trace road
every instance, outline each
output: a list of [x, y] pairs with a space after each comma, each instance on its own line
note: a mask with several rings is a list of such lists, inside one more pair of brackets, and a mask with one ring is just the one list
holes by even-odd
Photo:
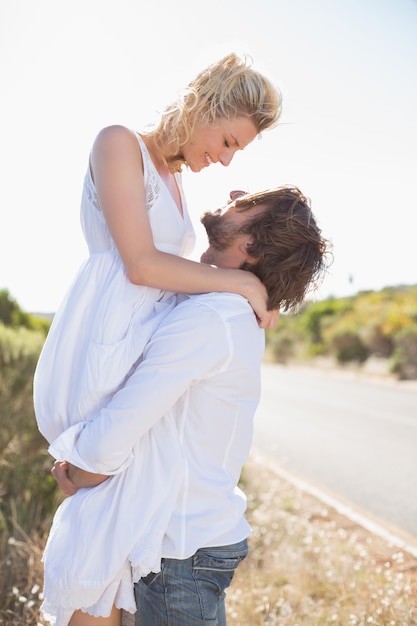
[[277, 365], [264, 365], [262, 372], [262, 397], [255, 419], [254, 446], [286, 469], [352, 504], [395, 529], [417, 538], [417, 386], [406, 383], [378, 382], [308, 368], [288, 368]]

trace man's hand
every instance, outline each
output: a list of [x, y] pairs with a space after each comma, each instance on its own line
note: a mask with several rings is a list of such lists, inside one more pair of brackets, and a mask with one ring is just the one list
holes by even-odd
[[55, 462], [51, 470], [53, 476], [61, 489], [66, 496], [72, 496], [77, 492], [78, 488], [72, 481], [68, 475], [69, 463], [65, 461], [55, 461]]
[[63, 492], [67, 497], [75, 494], [79, 488], [86, 487], [94, 487], [100, 484], [109, 478], [107, 475], [91, 473], [81, 469], [65, 461], [55, 461], [51, 472]]
[[68, 466], [68, 475], [73, 484], [75, 484], [78, 488], [85, 487], [94, 487], [100, 484], [109, 478], [109, 475], [104, 475], [88, 472], [77, 467], [69, 463]]

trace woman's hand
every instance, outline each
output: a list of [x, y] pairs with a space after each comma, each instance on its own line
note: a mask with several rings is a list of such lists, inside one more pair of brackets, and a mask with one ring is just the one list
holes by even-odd
[[245, 289], [245, 296], [252, 307], [256, 316], [260, 327], [266, 329], [272, 329], [276, 327], [278, 323], [280, 314], [279, 310], [268, 310], [268, 294], [266, 289], [262, 282], [251, 272], [245, 271], [246, 276], [248, 283]]
[[249, 302], [254, 310], [256, 316], [258, 321], [259, 328], [268, 329], [274, 329], [277, 325], [279, 320], [280, 312], [279, 310], [267, 310], [265, 307], [261, 308], [255, 309], [256, 303], [255, 304], [249, 300]]
[[257, 314], [258, 323], [261, 328], [269, 329], [273, 329], [277, 326], [279, 321], [280, 311], [278, 310], [267, 310], [264, 316], [261, 319]]

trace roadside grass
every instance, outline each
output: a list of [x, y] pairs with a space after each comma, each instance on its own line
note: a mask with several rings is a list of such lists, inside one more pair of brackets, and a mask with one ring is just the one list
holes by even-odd
[[43, 571], [41, 561], [43, 547], [46, 540], [46, 534], [42, 537], [37, 531], [29, 535], [14, 521], [10, 534], [3, 530], [0, 540], [0, 553], [2, 557], [0, 561], [0, 626], [37, 626], [43, 624], [39, 616], [39, 610], [42, 600]]
[[[242, 478], [242, 486], [248, 497], [248, 518], [253, 530], [250, 540], [250, 554], [237, 571], [227, 595], [228, 625], [236, 626], [417, 626], [417, 558], [359, 526], [276, 473], [254, 454], [245, 467]], [[0, 625], [5, 626], [40, 626], [45, 624], [38, 615], [41, 602], [42, 574], [41, 556], [46, 534], [25, 534], [15, 519], [12, 534], [3, 533], [0, 539], [2, 557], [0, 564]]]
[[248, 518], [253, 530], [249, 541], [250, 554], [238, 569], [227, 595], [228, 619], [232, 626], [369, 626], [417, 626], [417, 558], [353, 522], [286, 480], [252, 456], [242, 477], [242, 485], [248, 496]]

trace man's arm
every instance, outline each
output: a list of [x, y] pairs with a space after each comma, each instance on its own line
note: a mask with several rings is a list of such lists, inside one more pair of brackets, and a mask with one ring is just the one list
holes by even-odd
[[86, 487], [95, 487], [108, 479], [108, 475], [95, 474], [81, 469], [65, 461], [55, 461], [51, 472], [61, 489], [66, 496], [72, 496], [77, 492], [79, 488]]
[[93, 474], [115, 474], [123, 471], [134, 446], [158, 420], [164, 416], [195, 381], [220, 371], [227, 363], [229, 356], [229, 347], [227, 327], [215, 310], [199, 303], [199, 299], [192, 298], [177, 306], [165, 319], [155, 333], [145, 350], [143, 360], [126, 382], [96, 418], [84, 424], [78, 437], [75, 449], [67, 450], [60, 437], [52, 443], [50, 449], [55, 458], [65, 458], [71, 465], [83, 467]]

